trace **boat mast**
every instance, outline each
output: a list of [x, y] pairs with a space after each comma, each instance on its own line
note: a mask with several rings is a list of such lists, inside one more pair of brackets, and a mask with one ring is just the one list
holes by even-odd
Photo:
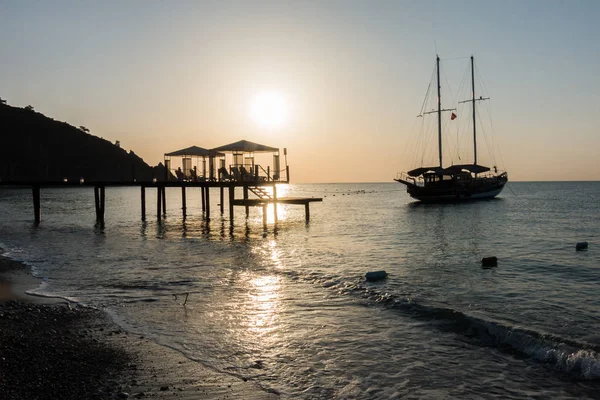
[[439, 167], [441, 168], [443, 167], [442, 162], [442, 138], [441, 129], [442, 131], [441, 122], [441, 96], [440, 73], [440, 60], [439, 55], [436, 55], [437, 77], [438, 109], [437, 114], [438, 112], [438, 137], [439, 159]]
[[471, 56], [471, 64], [472, 86], [472, 98], [469, 100], [461, 101], [458, 103], [464, 103], [471, 102], [473, 110], [472, 109], [473, 115], [473, 136], [474, 158], [474, 165], [477, 165], [477, 156], [476, 123], [476, 102], [479, 101], [489, 100], [489, 96], [485, 98], [481, 96], [478, 98], [476, 98], [475, 93], [474, 65], [474, 56]]
[[[457, 108], [445, 109], [441, 109], [441, 95], [440, 72], [440, 60], [439, 56], [436, 56], [437, 83], [437, 103], [438, 107], [436, 112], [434, 109], [427, 112], [423, 112], [417, 117], [422, 117], [427, 114], [437, 113], [438, 117], [438, 138], [439, 160], [439, 165], [440, 169], [443, 168], [442, 159], [443, 150], [442, 147], [442, 127], [441, 116], [442, 112], [449, 111], [455, 111]], [[429, 88], [428, 93], [429, 95]]]
[[473, 119], [473, 134], [474, 156], [474, 165], [477, 165], [477, 152], [476, 129], [476, 108], [475, 91], [474, 68], [474, 58], [472, 54], [471, 59], [472, 84], [472, 97]]

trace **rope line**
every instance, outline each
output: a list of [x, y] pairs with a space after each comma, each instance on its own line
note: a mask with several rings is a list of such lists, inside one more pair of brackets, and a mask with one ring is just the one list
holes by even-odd
[[[553, 248], [536, 251], [515, 255], [510, 256], [505, 258], [505, 259], [516, 258], [521, 258], [530, 255], [544, 253], [563, 250], [575, 250], [575, 246], [574, 244], [572, 245], [564, 245], [560, 247]], [[592, 244], [597, 245], [598, 243], [587, 241], [588, 244]]]
[[322, 191], [314, 190], [316, 191], [302, 190], [290, 190], [290, 192], [302, 193], [323, 194], [333, 194], [333, 195], [337, 194], [341, 195], [360, 194], [375, 194], [380, 193], [399, 192], [403, 192], [405, 191], [404, 187], [399, 189], [383, 190], [362, 190], [340, 191]]

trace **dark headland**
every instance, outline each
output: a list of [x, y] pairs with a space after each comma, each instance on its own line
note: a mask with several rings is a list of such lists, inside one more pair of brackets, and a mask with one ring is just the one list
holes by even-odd
[[155, 177], [164, 177], [164, 170], [162, 164], [152, 168], [132, 151], [125, 151], [116, 140], [114, 143], [96, 136], [83, 126], [77, 127], [55, 120], [37, 112], [30, 106], [23, 108], [13, 107], [1, 101], [0, 109], [0, 179], [4, 181], [62, 181], [66, 178], [70, 181], [78, 181], [81, 177], [88, 181], [150, 181]]

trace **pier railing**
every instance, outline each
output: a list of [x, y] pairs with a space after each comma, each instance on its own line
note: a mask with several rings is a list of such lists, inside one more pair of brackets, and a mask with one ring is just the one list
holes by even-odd
[[270, 166], [264, 167], [258, 164], [231, 164], [228, 169], [222, 167], [214, 174], [199, 173], [194, 170], [169, 169], [168, 181], [191, 182], [276, 182], [289, 183], [289, 167], [279, 171], [271, 170]]
[[409, 175], [405, 172], [400, 172], [402, 173], [397, 173], [396, 180], [399, 180], [407, 182], [412, 183], [418, 186], [424, 186], [424, 180], [420, 177], [414, 177]]
[[268, 165], [266, 170], [261, 165], [255, 164], [231, 164], [228, 169], [224, 168], [220, 168], [218, 171], [217, 178], [219, 182], [274, 182], [289, 183], [289, 167], [286, 165], [286, 169], [278, 171], [272, 171]]

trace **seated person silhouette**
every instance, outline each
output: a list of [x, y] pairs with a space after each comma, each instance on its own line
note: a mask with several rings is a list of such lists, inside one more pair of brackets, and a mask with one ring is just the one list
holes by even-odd
[[254, 180], [254, 175], [250, 172], [243, 166], [240, 167], [240, 171], [242, 178], [242, 180], [246, 181], [250, 181]]
[[218, 172], [219, 180], [223, 181], [227, 181], [231, 180], [231, 175], [230, 175], [225, 167], [222, 167], [218, 169]]
[[180, 167], [175, 171], [178, 180], [181, 181], [185, 180], [184, 179], [184, 175], [183, 172]]
[[231, 169], [232, 174], [231, 175], [232, 180], [237, 181], [241, 181], [242, 179], [242, 177], [239, 169], [235, 166], [231, 167]]

